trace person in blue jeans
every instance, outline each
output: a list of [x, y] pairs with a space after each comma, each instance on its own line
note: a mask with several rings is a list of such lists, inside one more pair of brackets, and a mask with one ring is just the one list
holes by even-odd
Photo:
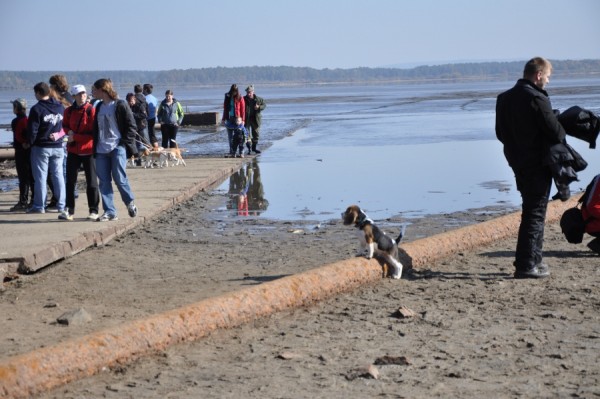
[[59, 101], [54, 98], [50, 97], [50, 87], [44, 82], [39, 82], [34, 87], [35, 98], [39, 101], [31, 108], [28, 120], [28, 127], [26, 136], [31, 146], [31, 164], [34, 181], [34, 195], [32, 207], [28, 209], [26, 213], [45, 213], [45, 208], [47, 192], [46, 182], [48, 177], [52, 180], [57, 201], [57, 209], [59, 213], [59, 219], [64, 217], [65, 199], [65, 185], [63, 171], [64, 150], [62, 140], [64, 133], [62, 126], [63, 115], [65, 108]]
[[117, 212], [113, 200], [114, 194], [112, 184], [113, 178], [123, 201], [127, 206], [129, 217], [136, 217], [138, 210], [134, 202], [134, 196], [129, 183], [126, 172], [126, 162], [128, 157], [138, 153], [135, 141], [137, 129], [133, 114], [127, 102], [119, 98], [109, 79], [99, 79], [94, 84], [95, 89], [94, 94], [101, 101], [96, 108], [96, 116], [93, 133], [93, 152], [96, 163], [96, 170], [99, 181], [99, 187], [104, 213], [98, 220], [102, 222], [118, 220]]

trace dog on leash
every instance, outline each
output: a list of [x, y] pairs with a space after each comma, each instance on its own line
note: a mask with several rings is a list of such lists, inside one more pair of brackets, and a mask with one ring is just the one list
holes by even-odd
[[170, 148], [162, 150], [165, 151], [167, 155], [169, 161], [173, 162], [172, 166], [176, 166], [181, 165], [186, 166], [186, 164], [182, 156], [182, 151], [184, 151], [185, 150], [178, 148], [180, 147], [176, 147], [174, 148]]
[[396, 240], [389, 237], [380, 229], [373, 222], [359, 206], [355, 205], [351, 205], [341, 214], [344, 225], [353, 225], [359, 229], [359, 235], [360, 247], [357, 256], [366, 256], [367, 259], [371, 259], [375, 255], [381, 256], [392, 269], [391, 277], [395, 279], [400, 279], [402, 274], [403, 266], [398, 260], [398, 245], [403, 237], [404, 227]]

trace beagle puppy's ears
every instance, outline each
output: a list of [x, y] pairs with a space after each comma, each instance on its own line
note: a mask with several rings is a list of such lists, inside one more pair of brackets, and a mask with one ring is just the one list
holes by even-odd
[[359, 212], [356, 223], [362, 223], [367, 217], [366, 213], [361, 209], [359, 207]]

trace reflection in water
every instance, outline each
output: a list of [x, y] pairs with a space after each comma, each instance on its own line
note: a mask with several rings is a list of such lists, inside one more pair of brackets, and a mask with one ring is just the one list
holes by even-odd
[[258, 216], [262, 212], [266, 210], [268, 206], [268, 202], [264, 197], [264, 191], [260, 175], [260, 171], [257, 160], [255, 158], [250, 162], [245, 164], [237, 171], [230, 176], [229, 183], [229, 200], [226, 209], [237, 210], [237, 216]]

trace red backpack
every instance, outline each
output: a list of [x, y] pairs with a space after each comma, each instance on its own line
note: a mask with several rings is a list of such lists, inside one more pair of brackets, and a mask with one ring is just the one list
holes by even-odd
[[[587, 187], [585, 192], [578, 202], [578, 205], [565, 211], [562, 216], [560, 222], [561, 229], [566, 238], [569, 243], [578, 244], [582, 242], [584, 234], [587, 233], [596, 237], [600, 237], [600, 175], [595, 176]], [[581, 209], [578, 207], [581, 203]]]
[[596, 237], [600, 237], [600, 174], [594, 177], [586, 189], [585, 193], [580, 200], [582, 207], [581, 211], [585, 225], [585, 232]]

